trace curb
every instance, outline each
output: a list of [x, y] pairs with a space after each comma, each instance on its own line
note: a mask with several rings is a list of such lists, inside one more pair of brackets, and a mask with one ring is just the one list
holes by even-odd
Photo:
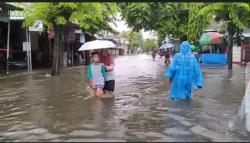
[[[246, 86], [244, 87], [246, 87], [245, 96], [243, 97], [246, 99], [242, 101], [242, 104], [245, 104], [245, 124], [247, 131], [250, 132], [250, 79], [249, 81], [245, 81]], [[250, 63], [247, 63], [245, 72], [246, 80], [248, 80], [250, 75]], [[244, 102], [245, 100], [245, 103]]]
[[[250, 132], [250, 82], [249, 82], [245, 95], [245, 125], [248, 132]], [[243, 103], [244, 105], [244, 102]]]
[[0, 77], [0, 79], [12, 78], [15, 77], [19, 76], [28, 75], [34, 74], [34, 72], [21, 72], [23, 73], [18, 73], [10, 75], [5, 75]]
[[233, 124], [229, 125], [232, 128], [230, 129], [236, 130], [234, 129], [238, 130], [250, 132], [250, 63], [247, 63], [245, 67], [245, 89], [246, 87], [245, 93], [242, 99], [241, 104], [239, 108], [238, 112], [234, 121], [233, 120]]
[[[38, 70], [34, 70], [30, 72], [27, 72], [29, 71], [17, 73], [9, 75], [0, 76], [0, 80], [3, 79], [11, 78], [21, 76], [31, 75], [36, 74], [41, 72], [42, 73], [44, 72], [39, 70]], [[78, 66], [68, 67], [62, 70], [62, 72], [71, 70], [76, 69], [80, 69], [85, 67], [85, 65], [80, 65]], [[44, 70], [43, 68], [42, 70]]]

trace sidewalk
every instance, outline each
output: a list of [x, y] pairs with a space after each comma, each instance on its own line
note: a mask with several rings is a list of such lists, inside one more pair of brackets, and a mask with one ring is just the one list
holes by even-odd
[[[8, 75], [6, 75], [0, 76], [0, 79], [10, 78], [19, 76], [23, 76], [37, 74], [45, 74], [43, 75], [48, 74], [50, 74], [51, 70], [50, 68], [46, 69], [36, 69], [30, 72], [26, 71], [13, 72]], [[86, 65], [78, 65], [80, 66], [75, 66], [69, 67], [62, 69], [62, 73], [64, 71], [66, 71], [79, 68], [82, 68]]]
[[238, 130], [242, 130], [250, 132], [250, 63], [247, 63], [245, 71], [245, 86], [246, 88], [244, 97], [243, 97], [241, 105], [236, 117], [236, 118], [233, 124], [232, 128]]
[[34, 73], [34, 71], [30, 72], [26, 71], [19, 71], [21, 72], [17, 72], [13, 73], [12, 71], [9, 75], [4, 74], [0, 76], [0, 79], [3, 79], [13, 77], [24, 75], [29, 75]]
[[[249, 81], [250, 73], [250, 63], [247, 63], [246, 67], [245, 76], [246, 76], [245, 78], [246, 82], [245, 80], [246, 85], [245, 100], [245, 122], [246, 128], [248, 131], [249, 133], [250, 131], [250, 79]], [[243, 99], [243, 103], [244, 105], [244, 101]]]

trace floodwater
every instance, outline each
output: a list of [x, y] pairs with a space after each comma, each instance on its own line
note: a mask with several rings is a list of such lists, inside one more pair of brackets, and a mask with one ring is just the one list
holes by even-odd
[[34, 74], [10, 77], [0, 79], [0, 103], [1, 107], [0, 114], [0, 141], [67, 141], [71, 142], [78, 141], [106, 142], [117, 141], [194, 141], [250, 141], [250, 135], [243, 132], [229, 130], [229, 122], [235, 118], [245, 91], [245, 81], [244, 68], [236, 65], [235, 64], [232, 71], [227, 70], [226, 67], [202, 67], [205, 79], [205, 87], [201, 90], [195, 93], [196, 97], [191, 101], [172, 101], [167, 99], [167, 95], [169, 91], [169, 85], [163, 75], [167, 67], [164, 64], [163, 59], [152, 60], [151, 56], [143, 55], [117, 57], [115, 61], [116, 65], [116, 86], [115, 99], [106, 99], [92, 98], [90, 90], [87, 85], [86, 71], [86, 67], [79, 67], [65, 70], [61, 76], [52, 78], [44, 76], [45, 72], [38, 72]]

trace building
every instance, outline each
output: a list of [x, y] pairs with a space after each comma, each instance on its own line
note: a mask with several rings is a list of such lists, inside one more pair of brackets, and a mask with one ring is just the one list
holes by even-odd
[[125, 51], [125, 47], [126, 47], [122, 41], [123, 40], [118, 34], [120, 33], [113, 31], [115, 32], [102, 31], [95, 35], [97, 38], [98, 39], [108, 40], [113, 42], [116, 46], [117, 44], [117, 48], [113, 50], [111, 50], [112, 53], [111, 54], [116, 56], [117, 55], [124, 55]]
[[22, 16], [19, 12], [25, 7], [23, 5], [16, 3], [10, 3], [4, 2], [6, 3], [0, 3], [0, 68], [1, 72], [8, 72], [7, 64], [8, 62], [11, 67], [16, 65], [18, 63], [13, 61], [22, 61], [23, 58], [23, 63], [19, 63], [19, 65], [23, 65], [25, 68], [25, 61], [24, 63], [25, 58], [25, 54], [22, 50], [22, 45], [23, 41], [26, 41], [26, 31], [27, 30], [22, 27], [22, 22], [19, 21], [23, 19], [23, 14]]
[[246, 62], [250, 61], [250, 28], [246, 29], [241, 33], [241, 62]]

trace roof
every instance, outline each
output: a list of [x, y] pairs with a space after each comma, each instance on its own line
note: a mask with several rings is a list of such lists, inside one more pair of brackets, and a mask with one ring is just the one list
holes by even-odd
[[6, 2], [6, 4], [10, 5], [14, 7], [15, 7], [16, 10], [22, 10], [26, 7], [22, 4], [17, 2]]
[[2, 7], [9, 10], [23, 10], [24, 6], [22, 4], [10, 2], [6, 2], [4, 3], [0, 3], [0, 7], [2, 8]]

